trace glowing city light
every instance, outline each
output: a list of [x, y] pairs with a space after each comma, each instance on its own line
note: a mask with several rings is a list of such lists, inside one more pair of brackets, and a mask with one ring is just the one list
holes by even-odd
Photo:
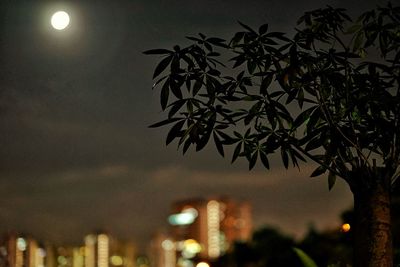
[[184, 249], [193, 254], [199, 253], [201, 250], [201, 246], [196, 240], [192, 239], [189, 239], [184, 241]]
[[110, 259], [110, 263], [111, 261], [112, 265], [116, 266], [120, 266], [123, 265], [123, 261], [122, 257], [115, 255], [113, 255]]
[[195, 220], [197, 218], [198, 214], [197, 210], [193, 208], [187, 208], [189, 209], [185, 209], [180, 213], [169, 216], [168, 220], [171, 225], [187, 225], [192, 224]]
[[175, 247], [174, 243], [172, 243], [174, 242], [168, 239], [167, 239], [163, 241], [162, 244], [161, 243], [163, 249], [166, 250], [173, 250]]
[[198, 267], [210, 267], [210, 265], [208, 263], [204, 262], [200, 262], [195, 266]]
[[58, 261], [59, 265], [64, 266], [62, 265], [67, 265], [68, 261], [66, 258], [67, 257], [62, 256], [58, 256], [57, 259], [57, 263]]
[[18, 238], [17, 241], [17, 246], [18, 250], [23, 251], [27, 250], [26, 249], [26, 245], [27, 246], [26, 242], [24, 238]]
[[349, 232], [351, 228], [350, 224], [346, 223], [342, 225], [341, 230], [341, 231], [347, 233], [345, 232]]

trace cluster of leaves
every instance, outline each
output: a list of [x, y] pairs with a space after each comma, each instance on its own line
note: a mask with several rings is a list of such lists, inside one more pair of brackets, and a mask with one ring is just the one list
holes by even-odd
[[278, 230], [270, 227], [264, 227], [255, 231], [251, 239], [245, 242], [241, 241], [234, 242], [227, 253], [212, 262], [212, 266], [219, 267], [234, 267], [269, 266], [313, 267], [321, 266], [336, 267], [341, 267], [350, 266], [345, 263], [351, 262], [352, 249], [350, 248], [351, 241], [344, 241], [348, 233], [342, 233], [338, 231], [317, 232], [315, 229], [311, 228], [303, 240], [296, 242], [293, 238]]
[[[230, 267], [271, 266], [311, 267], [316, 267], [316, 265], [307, 265], [302, 263], [306, 256], [304, 252], [300, 258], [297, 252], [301, 253], [299, 249], [293, 250], [296, 243], [291, 237], [273, 228], [268, 227], [264, 227], [254, 232], [250, 240], [233, 243], [228, 252], [214, 261], [211, 266], [220, 267]], [[310, 263], [307, 259], [304, 263]]]
[[[395, 172], [400, 162], [400, 129], [399, 125], [400, 103], [400, 7], [389, 6], [376, 9], [363, 14], [357, 21], [352, 22], [343, 9], [329, 7], [305, 13], [299, 20], [295, 35], [291, 39], [283, 33], [270, 31], [267, 23], [256, 30], [240, 22], [243, 30], [236, 33], [229, 43], [219, 38], [208, 38], [202, 34], [197, 37], [187, 37], [194, 43], [184, 48], [176, 46], [172, 50], [162, 49], [149, 50], [144, 53], [164, 56], [154, 71], [155, 87], [161, 87], [161, 108], [167, 112], [167, 119], [151, 126], [156, 127], [173, 124], [167, 136], [167, 145], [176, 138], [185, 153], [192, 144], [200, 151], [212, 138], [219, 153], [225, 155], [224, 146], [233, 146], [232, 163], [239, 157], [246, 157], [251, 170], [259, 158], [265, 167], [269, 168], [269, 155], [279, 150], [286, 169], [291, 162], [294, 166], [308, 158], [320, 164], [311, 176], [317, 176], [329, 171], [329, 188], [333, 186], [337, 175], [349, 181], [349, 172], [360, 168], [373, 169], [371, 157], [378, 158], [389, 170], [394, 177], [399, 176]], [[223, 61], [227, 54], [231, 54], [232, 67], [226, 67]]]

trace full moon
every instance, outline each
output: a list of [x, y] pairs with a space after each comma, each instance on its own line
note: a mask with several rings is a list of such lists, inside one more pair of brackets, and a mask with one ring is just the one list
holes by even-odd
[[54, 13], [52, 17], [51, 18], [51, 24], [55, 30], [62, 30], [66, 28], [69, 24], [70, 20], [68, 13], [67, 13], [64, 11], [57, 11], [59, 12]]

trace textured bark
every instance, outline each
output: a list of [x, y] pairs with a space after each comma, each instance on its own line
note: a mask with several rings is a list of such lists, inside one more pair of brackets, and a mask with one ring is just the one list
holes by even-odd
[[354, 230], [354, 267], [393, 267], [392, 237], [391, 230], [390, 203], [390, 181], [378, 175], [375, 177], [358, 177], [365, 181], [370, 181], [366, 184], [358, 184], [358, 188], [353, 188], [354, 200], [355, 221]]

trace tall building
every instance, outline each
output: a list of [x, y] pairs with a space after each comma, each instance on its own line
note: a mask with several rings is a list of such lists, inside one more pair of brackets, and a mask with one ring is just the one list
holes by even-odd
[[126, 242], [110, 237], [109, 244], [109, 251], [110, 267], [134, 267], [135, 265], [136, 250], [134, 245], [130, 242]]
[[157, 232], [153, 237], [150, 245], [150, 249], [149, 254], [151, 261], [151, 266], [156, 267], [176, 267], [176, 248], [175, 243], [171, 236], [165, 233]]
[[0, 240], [0, 267], [135, 267], [135, 248], [133, 244], [129, 242], [123, 242], [114, 238], [107, 234], [102, 233], [87, 235], [84, 239], [84, 246], [62, 246], [56, 247], [50, 244], [46, 244], [43, 248], [38, 242], [32, 238], [23, 236], [16, 234], [7, 234], [4, 239]]
[[102, 233], [94, 235], [95, 234], [87, 235], [85, 238], [85, 267], [109, 267], [109, 235]]
[[190, 199], [176, 202], [172, 206], [172, 213], [168, 219], [171, 226], [171, 233], [177, 253], [177, 261], [179, 266], [190, 266], [191, 259], [199, 259], [212, 260], [226, 253], [231, 247], [234, 241], [243, 241], [247, 240], [251, 237], [252, 229], [252, 223], [251, 206], [248, 202], [236, 201], [230, 198], [222, 197], [217, 198], [208, 198]]
[[45, 250], [38, 245], [37, 241], [31, 238], [15, 234], [8, 234], [3, 242], [0, 248], [2, 256], [2, 260], [5, 266], [10, 267], [44, 267], [45, 254]]
[[108, 234], [103, 233], [93, 234], [85, 236], [84, 267], [134, 267], [135, 263], [135, 248], [133, 244], [128, 242], [123, 242], [114, 238]]

